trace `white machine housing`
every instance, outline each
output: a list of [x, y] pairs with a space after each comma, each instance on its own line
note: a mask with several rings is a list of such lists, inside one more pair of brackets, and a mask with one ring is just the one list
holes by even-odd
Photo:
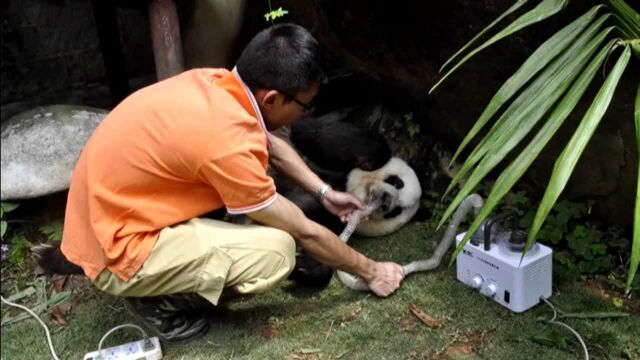
[[[520, 262], [522, 256], [521, 252], [511, 250], [507, 239], [501, 239], [496, 243], [492, 243], [490, 250], [486, 251], [482, 243], [475, 245], [469, 240], [457, 258], [457, 279], [468, 286], [478, 289], [481, 293], [516, 313], [523, 312], [539, 303], [541, 297], [548, 298], [552, 293], [552, 249], [536, 242]], [[465, 233], [456, 236], [456, 247], [461, 243]]]

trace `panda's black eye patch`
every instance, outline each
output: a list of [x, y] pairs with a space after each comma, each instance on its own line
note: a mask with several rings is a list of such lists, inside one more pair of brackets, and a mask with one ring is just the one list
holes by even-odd
[[402, 189], [404, 186], [404, 182], [397, 176], [393, 175], [388, 177], [384, 180], [384, 181], [389, 184], [390, 184], [396, 188], [397, 189]]
[[385, 214], [384, 217], [386, 219], [393, 218], [401, 214], [403, 209], [401, 207], [397, 207], [392, 211], [390, 212]]

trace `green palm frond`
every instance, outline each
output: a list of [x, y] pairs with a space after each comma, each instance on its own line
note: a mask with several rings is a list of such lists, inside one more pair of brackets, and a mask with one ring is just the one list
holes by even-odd
[[476, 43], [479, 39], [505, 18], [510, 15], [521, 7], [529, 1], [527, 0], [519, 0], [506, 11], [486, 27], [457, 52], [453, 55], [443, 64], [439, 70], [439, 74], [454, 60], [461, 54], [465, 51], [472, 45]]
[[567, 48], [582, 31], [592, 22], [601, 6], [596, 6], [588, 12], [568, 25], [542, 44], [525, 62], [501, 87], [491, 100], [472, 128], [465, 137], [452, 158], [451, 163], [452, 164], [469, 143], [498, 111], [507, 102], [534, 76], [547, 65], [562, 51]]
[[618, 60], [613, 70], [608, 76], [577, 129], [555, 163], [552, 175], [540, 205], [537, 212], [531, 229], [529, 233], [527, 244], [525, 250], [530, 247], [548, 214], [568, 181], [571, 174], [580, 156], [581, 155], [608, 107], [620, 79], [629, 61], [631, 52], [629, 46], [626, 46], [624, 51]]
[[640, 38], [640, 15], [630, 7], [627, 3], [622, 0], [608, 0], [609, 4], [612, 10], [619, 18], [619, 25], [620, 23], [624, 24], [624, 28], [628, 29], [629, 33], [628, 35], [632, 38]]
[[634, 225], [631, 257], [629, 274], [626, 285], [627, 291], [630, 289], [634, 277], [638, 270], [638, 266], [640, 262], [640, 86], [639, 84], [636, 96], [635, 105], [635, 121], [638, 156], [639, 161], [638, 168], [638, 174], [636, 199], [635, 206]]
[[[475, 233], [482, 223], [491, 213], [501, 200], [524, 174], [529, 167], [537, 157], [544, 147], [570, 114], [584, 93], [604, 62], [609, 52], [607, 47], [601, 49], [597, 56], [592, 60], [588, 67], [580, 76], [567, 92], [547, 121], [540, 129], [533, 139], [502, 173], [495, 182], [483, 206], [466, 233], [470, 236]], [[463, 242], [468, 241], [463, 238]]]
[[[527, 249], [534, 240], [548, 213], [565, 187], [576, 164], [606, 111], [628, 63], [632, 52], [640, 57], [640, 16], [622, 0], [609, 0], [607, 6], [597, 5], [545, 41], [499, 89], [461, 143], [453, 157], [453, 162], [493, 117], [497, 118], [468, 156], [447, 189], [447, 194], [461, 184], [460, 189], [440, 220], [439, 227], [445, 222], [463, 199], [526, 138], [533, 129], [538, 127], [536, 134], [515, 157], [496, 180], [484, 205], [451, 259], [452, 262], [471, 236], [522, 176], [574, 109], [612, 51], [618, 47], [625, 48], [607, 77], [575, 132], [558, 159], [529, 234]], [[432, 91], [453, 72], [481, 50], [525, 27], [554, 15], [566, 5], [566, 1], [543, 0], [535, 7], [521, 16], [503, 30], [464, 56], [461, 55], [485, 33], [507, 16], [518, 10], [524, 4], [522, 0], [517, 2], [451, 58], [442, 68], [447, 68], [457, 59], [461, 57], [431, 90]], [[630, 273], [627, 286], [631, 283], [640, 259], [640, 181], [639, 183]], [[636, 125], [640, 152], [640, 122], [638, 115], [640, 105], [636, 104]]]
[[[590, 39], [597, 32], [603, 21], [598, 21], [591, 26], [574, 44], [548, 67], [509, 107], [485, 137], [487, 140], [478, 145], [474, 151], [461, 167], [449, 186], [448, 191], [470, 171], [474, 169], [472, 174], [447, 209], [439, 224], [440, 227], [457, 207], [464, 197], [470, 193], [489, 171], [493, 169], [528, 132], [554, 103], [570, 83], [579, 73], [584, 65], [609, 33], [612, 29], [604, 29], [597, 37]], [[479, 160], [480, 164], [475, 166]]]
[[[530, 11], [524, 14], [503, 30], [469, 53], [450, 70], [445, 74], [441, 80], [432, 87], [429, 93], [433, 92], [440, 84], [458, 68], [474, 55], [498, 41], [524, 28], [541, 21], [557, 13], [565, 7], [568, 1], [569, 0], [542, 0], [540, 4]], [[519, 6], [510, 8], [507, 12], [513, 12], [523, 4]], [[492, 27], [491, 24], [488, 28]]]

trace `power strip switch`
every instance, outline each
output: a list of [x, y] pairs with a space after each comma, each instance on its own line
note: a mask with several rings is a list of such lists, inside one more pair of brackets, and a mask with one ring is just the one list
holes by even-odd
[[158, 360], [162, 359], [162, 352], [159, 340], [157, 337], [154, 337], [142, 340], [104, 349], [99, 352], [95, 351], [88, 353], [84, 356], [83, 360]]

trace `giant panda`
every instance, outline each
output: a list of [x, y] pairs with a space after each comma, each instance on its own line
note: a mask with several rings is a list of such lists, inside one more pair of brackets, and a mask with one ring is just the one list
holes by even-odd
[[[273, 134], [283, 139], [293, 146], [310, 168], [335, 189], [349, 192], [365, 203], [371, 194], [382, 197], [383, 205], [369, 216], [369, 220], [358, 225], [356, 233], [365, 236], [380, 236], [394, 232], [409, 221], [417, 212], [421, 195], [421, 188], [418, 178], [412, 168], [400, 158], [394, 157], [384, 138], [378, 134], [358, 127], [348, 121], [350, 111], [346, 109], [332, 112], [316, 118], [301, 118], [289, 127], [277, 131]], [[344, 226], [337, 217], [329, 213], [313, 196], [306, 193], [281, 174], [270, 169], [270, 174], [274, 179], [278, 192], [299, 206], [307, 217], [325, 226], [337, 234], [343, 230]], [[317, 262], [299, 250], [296, 267], [289, 278], [302, 286], [322, 288], [328, 284], [333, 273], [330, 268]]]

